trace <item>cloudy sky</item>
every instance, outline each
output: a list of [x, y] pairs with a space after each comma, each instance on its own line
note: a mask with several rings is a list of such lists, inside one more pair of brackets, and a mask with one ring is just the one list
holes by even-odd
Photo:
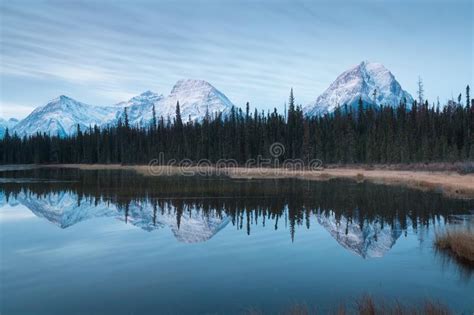
[[438, 95], [442, 102], [464, 91], [465, 85], [473, 83], [473, 2], [469, 0], [447, 1], [409, 0], [389, 1], [269, 1], [225, 0], [175, 1], [0, 1], [0, 117], [25, 117], [34, 107], [44, 104], [62, 93], [89, 104], [107, 105], [125, 100], [146, 90], [150, 90], [167, 95], [176, 81], [182, 78], [206, 79], [240, 107], [248, 100], [252, 105], [265, 109], [276, 107], [282, 109], [290, 88], [294, 87], [297, 103], [305, 104], [315, 99], [343, 71], [363, 60], [381, 62], [390, 70], [405, 89], [415, 95], [418, 75], [423, 78], [427, 97], [434, 101]]

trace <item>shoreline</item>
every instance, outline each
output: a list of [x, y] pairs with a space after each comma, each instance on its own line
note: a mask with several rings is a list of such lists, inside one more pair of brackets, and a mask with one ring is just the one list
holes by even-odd
[[366, 181], [377, 184], [400, 186], [426, 191], [437, 191], [448, 197], [464, 199], [474, 199], [474, 173], [463, 175], [453, 171], [436, 171], [396, 170], [388, 168], [376, 168], [372, 166], [368, 169], [361, 167], [342, 167], [332, 166], [318, 170], [295, 170], [267, 168], [245, 168], [241, 167], [223, 168], [196, 166], [190, 166], [183, 168], [172, 166], [161, 166], [135, 165], [105, 164], [52, 164], [50, 165], [6, 165], [0, 166], [0, 172], [6, 171], [34, 169], [39, 168], [72, 168], [84, 170], [129, 170], [145, 176], [202, 175], [223, 175], [233, 179], [274, 179], [293, 178], [307, 180], [327, 181], [333, 179], [347, 179], [359, 182]]

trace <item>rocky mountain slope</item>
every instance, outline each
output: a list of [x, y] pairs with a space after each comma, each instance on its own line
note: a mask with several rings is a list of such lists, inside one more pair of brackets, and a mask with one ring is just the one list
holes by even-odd
[[[373, 105], [386, 105], [395, 107], [399, 105], [401, 101], [406, 102], [407, 106], [411, 106], [413, 101], [413, 97], [403, 89], [392, 73], [381, 64], [364, 61], [356, 66], [344, 72], [313, 102], [304, 107], [305, 113], [310, 116], [328, 113], [333, 111], [339, 106], [347, 105], [357, 109], [359, 98], [362, 98], [364, 106]], [[376, 92], [374, 101], [374, 90]]]

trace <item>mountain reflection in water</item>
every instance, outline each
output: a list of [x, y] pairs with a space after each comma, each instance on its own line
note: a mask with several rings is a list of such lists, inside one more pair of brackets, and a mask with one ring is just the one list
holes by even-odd
[[50, 178], [48, 182], [7, 180], [0, 184], [0, 207], [7, 203], [12, 206], [23, 204], [36, 215], [49, 221], [61, 228], [67, 228], [85, 220], [104, 217], [116, 218], [149, 232], [168, 227], [178, 241], [188, 243], [204, 242], [210, 239], [229, 224], [250, 234], [253, 226], [267, 226], [276, 229], [282, 224], [289, 228], [291, 238], [295, 241], [295, 227], [301, 225], [310, 228], [316, 221], [344, 248], [364, 258], [382, 257], [390, 250], [400, 236], [410, 228], [415, 230], [449, 222], [451, 214], [464, 215], [474, 208], [472, 201], [450, 200], [437, 193], [428, 193], [397, 187], [382, 186], [366, 183], [359, 184], [342, 181], [316, 182], [290, 179], [281, 180], [241, 181], [215, 177], [142, 177], [131, 172], [115, 171], [84, 171], [59, 169], [45, 170], [35, 170], [2, 172], [2, 178]]

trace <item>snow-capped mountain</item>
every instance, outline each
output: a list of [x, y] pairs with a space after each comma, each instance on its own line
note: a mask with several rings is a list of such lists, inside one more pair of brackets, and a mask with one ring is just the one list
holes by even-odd
[[1, 140], [4, 136], [6, 131], [8, 128], [10, 135], [13, 128], [18, 122], [18, 120], [14, 118], [11, 118], [7, 120], [0, 118], [0, 138]]
[[[401, 85], [397, 81], [392, 73], [381, 64], [364, 61], [356, 66], [342, 73], [329, 87], [326, 91], [317, 98], [315, 102], [308, 104], [304, 109], [305, 114], [312, 116], [319, 115], [331, 112], [339, 106], [347, 105], [352, 107], [356, 107], [360, 97], [365, 106], [372, 105], [380, 105], [397, 107], [401, 101], [406, 101], [407, 106], [412, 106], [413, 98], [409, 93], [402, 89]], [[374, 104], [374, 91], [376, 91], [376, 98]]]
[[145, 92], [132, 98], [126, 102], [122, 102], [115, 105], [120, 108], [117, 113], [117, 118], [115, 122], [120, 118], [124, 119], [124, 108], [127, 108], [127, 113], [130, 126], [145, 126], [151, 122], [153, 116], [152, 113], [153, 105], [155, 105], [155, 112], [159, 108], [159, 104], [164, 98], [162, 94], [158, 94], [154, 92], [150, 91]]
[[[51, 193], [42, 197], [22, 192], [15, 198], [10, 198], [8, 202], [12, 206], [17, 203], [24, 205], [38, 217], [43, 218], [63, 229], [89, 219], [109, 217], [120, 220], [149, 232], [166, 227], [170, 229], [178, 241], [186, 243], [194, 243], [207, 241], [222, 229], [229, 223], [229, 218], [224, 214], [220, 216], [212, 214], [207, 215], [198, 208], [190, 209], [181, 215], [179, 219], [179, 226], [176, 210], [171, 204], [166, 204], [164, 212], [160, 207], [155, 213], [152, 203], [146, 202], [134, 201], [129, 204], [128, 209], [104, 201], [86, 200], [78, 201], [78, 196], [70, 192]], [[0, 207], [7, 202], [3, 193], [0, 193]]]
[[205, 117], [207, 111], [212, 115], [218, 113], [228, 114], [233, 105], [231, 101], [221, 92], [206, 81], [200, 80], [187, 79], [178, 81], [172, 89], [170, 94], [166, 97], [150, 91], [145, 92], [131, 99], [127, 102], [118, 103], [116, 106], [122, 108], [116, 117], [124, 119], [124, 114], [123, 107], [127, 108], [127, 113], [130, 125], [134, 125], [145, 126], [151, 122], [153, 115], [152, 110], [154, 104], [156, 117], [159, 120], [162, 116], [165, 121], [169, 118], [172, 119], [176, 116], [176, 107], [178, 100], [180, 105], [180, 112], [183, 121], [192, 120], [199, 120]]
[[82, 103], [64, 95], [62, 95], [43, 106], [37, 108], [29, 115], [15, 126], [12, 131], [21, 136], [34, 134], [38, 132], [53, 135], [58, 135], [63, 137], [77, 132], [77, 124], [83, 130], [95, 125], [100, 126], [114, 119], [118, 109], [111, 106], [96, 106]]
[[338, 243], [350, 251], [364, 258], [383, 257], [394, 245], [396, 241], [401, 235], [402, 231], [399, 225], [395, 224], [393, 227], [387, 224], [382, 224], [378, 221], [370, 222], [364, 222], [362, 229], [359, 222], [351, 221], [342, 216], [338, 219], [333, 215], [327, 216], [320, 214], [317, 217], [318, 223], [325, 228]]
[[221, 92], [207, 82], [202, 80], [196, 80], [189, 79], [178, 81], [174, 86], [170, 94], [163, 102], [157, 114], [164, 117], [170, 116], [172, 117], [175, 115], [176, 105], [179, 100], [182, 119], [185, 121], [189, 118], [192, 120], [196, 120], [205, 117], [207, 110], [209, 114], [222, 113], [228, 113], [233, 105], [231, 101]]
[[96, 125], [100, 127], [116, 124], [120, 118], [124, 119], [124, 113], [126, 108], [130, 126], [145, 126], [151, 122], [153, 115], [152, 110], [154, 105], [157, 118], [171, 119], [175, 117], [177, 101], [179, 101], [181, 114], [183, 121], [203, 119], [207, 111], [211, 114], [220, 113], [228, 113], [233, 105], [231, 101], [221, 92], [206, 81], [189, 79], [177, 81], [168, 97], [153, 92], [147, 91], [124, 102], [109, 106], [98, 106], [85, 104], [63, 95], [36, 109], [24, 119], [16, 124], [11, 131], [21, 136], [34, 134], [38, 132], [53, 135], [67, 136], [73, 134], [77, 131], [77, 124], [83, 130]]

